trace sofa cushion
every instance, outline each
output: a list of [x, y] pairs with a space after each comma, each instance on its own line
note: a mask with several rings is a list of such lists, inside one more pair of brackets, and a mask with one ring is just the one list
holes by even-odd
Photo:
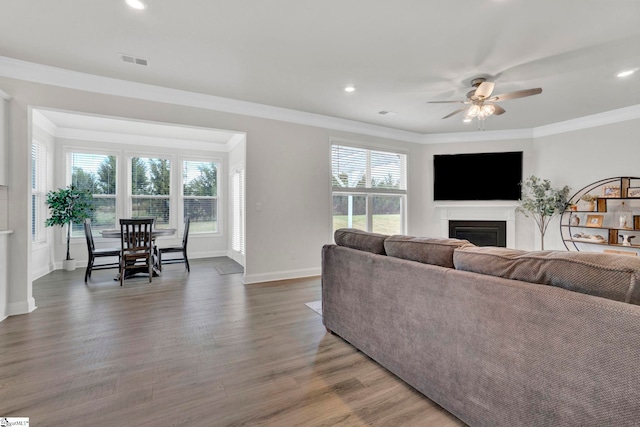
[[640, 305], [640, 259], [619, 255], [599, 253], [555, 251], [535, 251], [531, 252], [495, 247], [479, 247], [467, 246], [455, 250], [453, 257], [454, 265], [456, 269], [523, 281], [560, 287], [569, 290], [634, 304]]
[[385, 250], [387, 255], [395, 257], [419, 262], [427, 264], [437, 265], [450, 268], [454, 268], [453, 259], [454, 249], [467, 245], [472, 245], [469, 241], [465, 240], [455, 239], [416, 237], [401, 235], [392, 235], [384, 241]]
[[384, 246], [384, 242], [388, 235], [366, 232], [361, 230], [350, 228], [342, 228], [335, 231], [334, 236], [334, 240], [337, 245], [383, 255], [386, 254]]

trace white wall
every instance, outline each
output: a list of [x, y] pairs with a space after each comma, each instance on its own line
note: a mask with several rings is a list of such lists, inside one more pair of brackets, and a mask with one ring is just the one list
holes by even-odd
[[[310, 126], [177, 105], [93, 93], [4, 78], [0, 78], [0, 88], [14, 97], [10, 104], [11, 122], [9, 156], [11, 166], [9, 173], [10, 228], [16, 231], [10, 238], [9, 305], [11, 314], [30, 311], [36, 306], [30, 295], [33, 261], [30, 255], [29, 191], [30, 140], [27, 113], [28, 105], [153, 121], [246, 132], [246, 170], [247, 224], [246, 283], [320, 274], [320, 247], [331, 240], [330, 151], [331, 138], [337, 138], [376, 148], [389, 148], [406, 152], [408, 156], [408, 233], [419, 235], [440, 235], [439, 218], [432, 199], [432, 154], [478, 151], [524, 150], [525, 155], [524, 174], [549, 178], [555, 186], [570, 185], [576, 189], [593, 181], [607, 176], [638, 175], [636, 163], [638, 151], [634, 145], [640, 130], [640, 120], [535, 139], [451, 144], [423, 145]], [[533, 221], [518, 217], [516, 247], [525, 249], [537, 247]], [[556, 228], [549, 231], [546, 247], [562, 249], [554, 237]]]
[[[332, 140], [350, 141], [375, 148], [388, 148], [405, 152], [411, 160], [409, 167], [414, 167], [418, 178], [410, 179], [409, 198], [414, 186], [420, 184], [421, 166], [412, 160], [423, 150], [421, 145], [330, 130], [321, 128], [271, 121], [268, 126], [253, 130], [249, 128], [247, 134], [247, 269], [245, 277], [247, 283], [320, 274], [321, 246], [332, 241], [330, 148]], [[408, 207], [409, 229], [423, 220], [420, 189], [416, 188], [416, 198]]]
[[[28, 107], [65, 110], [150, 121], [229, 130], [246, 133], [246, 187], [247, 209], [246, 238], [246, 282], [254, 282], [320, 274], [320, 251], [323, 244], [331, 241], [330, 166], [330, 139], [334, 137], [357, 141], [361, 144], [399, 149], [409, 153], [410, 167], [415, 167], [417, 175], [421, 173], [418, 158], [422, 149], [420, 145], [323, 128], [220, 112], [206, 109], [106, 95], [5, 78], [0, 78], [0, 89], [13, 96], [10, 106], [11, 128], [9, 155], [11, 167], [9, 178], [10, 226], [15, 232], [10, 238], [10, 282], [9, 297], [10, 314], [25, 313], [36, 308], [31, 289], [35, 265], [31, 256], [29, 212], [30, 200], [29, 175], [31, 152]], [[416, 198], [409, 205], [409, 231], [423, 220], [421, 191], [416, 188]], [[411, 177], [409, 183], [411, 191], [423, 181], [420, 177]], [[261, 212], [255, 209], [258, 202], [262, 204]]]
[[[572, 188], [572, 194], [591, 183], [605, 178], [621, 176], [633, 176], [640, 177], [640, 118], [623, 122], [550, 136], [536, 138], [534, 145], [534, 153], [536, 175], [550, 179], [552, 183], [557, 182], [559, 186], [567, 184]], [[554, 249], [564, 249], [557, 226], [552, 224], [545, 240], [545, 248]]]

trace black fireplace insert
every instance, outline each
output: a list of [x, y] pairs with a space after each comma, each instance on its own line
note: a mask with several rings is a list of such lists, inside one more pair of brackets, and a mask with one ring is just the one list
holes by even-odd
[[457, 221], [449, 220], [449, 238], [465, 239], [478, 246], [491, 246], [506, 247], [506, 221]]

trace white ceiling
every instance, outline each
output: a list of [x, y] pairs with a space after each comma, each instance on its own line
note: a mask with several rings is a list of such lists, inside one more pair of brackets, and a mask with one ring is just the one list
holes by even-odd
[[[447, 1], [421, 0], [279, 0], [261, 1], [233, 0], [145, 0], [149, 7], [144, 11], [131, 10], [122, 0], [101, 1], [51, 0], [1, 0], [0, 56], [98, 75], [324, 115], [424, 134], [475, 131], [477, 126], [463, 123], [460, 115], [442, 121], [443, 116], [459, 107], [455, 104], [426, 104], [430, 100], [463, 100], [471, 78], [485, 76], [496, 83], [495, 94], [536, 87], [544, 88], [540, 95], [502, 102], [507, 113], [486, 120], [486, 130], [528, 129], [640, 104], [640, 72], [623, 79], [614, 76], [620, 70], [640, 67], [640, 0], [465, 0]], [[148, 68], [121, 62], [120, 52], [148, 59]], [[348, 84], [356, 85], [357, 91], [348, 95], [342, 88]], [[390, 117], [378, 114], [382, 109], [399, 113]]]

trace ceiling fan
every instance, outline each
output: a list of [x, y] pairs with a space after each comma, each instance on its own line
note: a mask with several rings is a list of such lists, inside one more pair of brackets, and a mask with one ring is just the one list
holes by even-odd
[[427, 101], [430, 103], [460, 103], [465, 104], [465, 107], [455, 110], [442, 118], [445, 119], [460, 113], [464, 112], [465, 121], [470, 121], [474, 118], [478, 118], [478, 120], [482, 120], [492, 115], [502, 115], [506, 110], [496, 103], [502, 101], [536, 95], [542, 92], [542, 88], [535, 88], [522, 90], [491, 96], [495, 83], [489, 82], [484, 78], [480, 77], [471, 80], [471, 86], [474, 88], [466, 94], [467, 99], [463, 101]]

